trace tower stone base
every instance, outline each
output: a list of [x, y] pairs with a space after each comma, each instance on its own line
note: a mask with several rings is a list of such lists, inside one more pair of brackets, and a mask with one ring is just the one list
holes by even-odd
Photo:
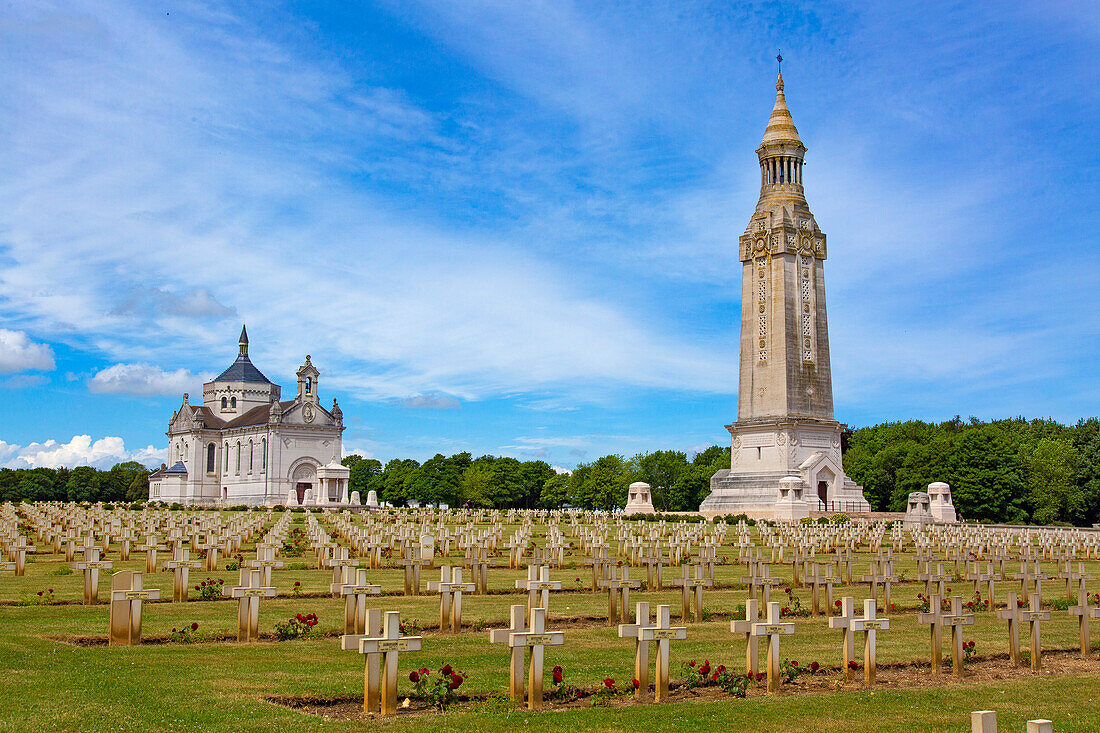
[[860, 487], [844, 473], [841, 461], [840, 444], [841, 425], [834, 420], [791, 418], [740, 420], [727, 427], [732, 435], [731, 469], [718, 470], [711, 479], [711, 493], [702, 503], [699, 511], [706, 515], [744, 514], [753, 518], [798, 519], [812, 511], [866, 512], [871, 509]]

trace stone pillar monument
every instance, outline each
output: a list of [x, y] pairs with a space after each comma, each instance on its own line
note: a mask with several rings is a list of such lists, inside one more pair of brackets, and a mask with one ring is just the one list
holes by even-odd
[[[699, 509], [707, 515], [744, 513], [756, 517], [774, 517], [781, 494], [787, 506], [797, 494], [787, 477], [801, 479], [801, 498], [808, 510], [870, 511], [860, 487], [844, 474], [841, 456], [841, 424], [834, 419], [824, 277], [826, 237], [817, 224], [804, 196], [802, 172], [805, 150], [785, 101], [783, 77], [778, 75], [776, 100], [758, 154], [761, 182], [759, 202], [739, 243], [742, 278], [740, 373], [737, 420], [727, 427], [732, 437], [731, 468], [718, 471], [711, 479], [711, 492]], [[789, 517], [797, 513], [787, 507], [782, 512]]]

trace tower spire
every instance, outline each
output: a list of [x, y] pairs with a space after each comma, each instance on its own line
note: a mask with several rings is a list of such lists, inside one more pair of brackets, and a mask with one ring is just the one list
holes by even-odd
[[242, 329], [239, 340], [239, 355], [243, 356], [247, 356], [248, 352], [248, 338], [245, 325], [242, 323]]

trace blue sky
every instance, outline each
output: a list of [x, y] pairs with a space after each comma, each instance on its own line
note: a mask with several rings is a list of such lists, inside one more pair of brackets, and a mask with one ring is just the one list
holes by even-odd
[[1093, 2], [898, 2], [616, 3], [532, 2], [218, 3], [27, 1], [0, 7], [0, 455], [0, 466], [110, 464], [128, 458], [159, 464], [171, 410], [234, 359], [241, 322], [248, 324], [253, 362], [288, 392], [306, 352], [321, 371], [321, 398], [338, 398], [346, 416], [345, 449], [385, 459], [462, 451], [542, 458], [565, 469], [600, 455], [726, 443], [736, 407], [740, 273], [736, 245], [758, 198], [757, 148], [773, 101], [776, 47], [783, 48], [787, 100], [806, 146], [806, 195], [830, 246], [826, 270], [837, 419], [854, 426], [911, 418], [1048, 416], [1068, 422], [1099, 413], [1100, 231], [1094, 220], [1100, 199], [1100, 9]]

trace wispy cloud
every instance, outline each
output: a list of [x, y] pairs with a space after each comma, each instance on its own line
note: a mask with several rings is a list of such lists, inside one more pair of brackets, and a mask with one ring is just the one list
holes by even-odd
[[444, 395], [415, 395], [398, 400], [398, 404], [403, 407], [413, 409], [457, 409], [461, 408], [461, 403], [455, 398]]

